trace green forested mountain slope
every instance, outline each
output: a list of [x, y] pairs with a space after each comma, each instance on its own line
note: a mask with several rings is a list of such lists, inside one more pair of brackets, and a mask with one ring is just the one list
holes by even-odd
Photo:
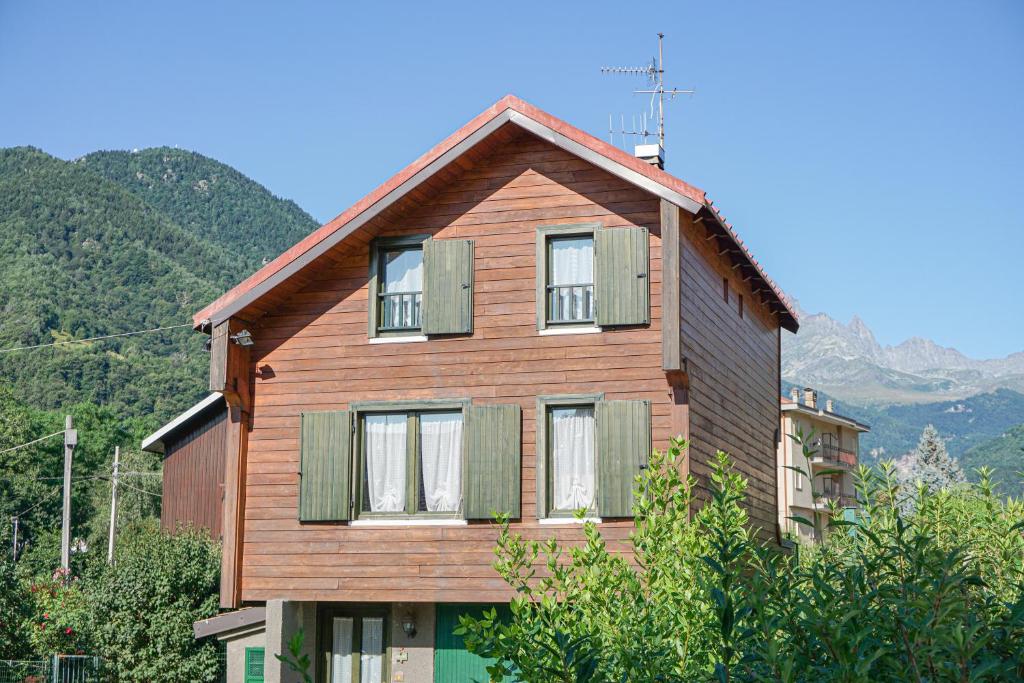
[[241, 275], [246, 275], [264, 259], [272, 259], [317, 227], [317, 223], [293, 202], [278, 198], [264, 187], [229, 166], [194, 152], [166, 147], [132, 151], [99, 151], [83, 157], [78, 163], [114, 182], [170, 217], [180, 225], [201, 238], [238, 254], [246, 267]]
[[970, 472], [982, 466], [992, 467], [1002, 474], [1000, 478], [1000, 492], [1024, 498], [1024, 424], [1018, 424], [1002, 434], [965, 452], [960, 459], [963, 469]]
[[[0, 348], [103, 335], [188, 322], [192, 313], [261, 265], [261, 253], [313, 228], [313, 220], [290, 207], [268, 210], [269, 214], [289, 217], [279, 229], [266, 222], [251, 231], [235, 228], [242, 237], [228, 244], [229, 226], [245, 224], [229, 217], [234, 211], [243, 217], [261, 211], [268, 201], [282, 203], [256, 184], [239, 181], [240, 175], [200, 156], [180, 153], [183, 160], [173, 182], [161, 180], [160, 190], [129, 190], [93, 169], [98, 163], [63, 161], [32, 148], [0, 149], [0, 251], [4, 255], [0, 272]], [[19, 399], [36, 408], [50, 409], [81, 401], [110, 406], [122, 416], [152, 416], [155, 423], [173, 416], [203, 395], [207, 358], [202, 351], [203, 338], [185, 328], [158, 334], [24, 352], [0, 353], [0, 383], [12, 386]], [[183, 198], [183, 188], [191, 188], [204, 163], [218, 174], [231, 175], [231, 191], [205, 195], [199, 207]], [[201, 230], [203, 211], [218, 220], [216, 229]], [[242, 208], [250, 198], [257, 208]]]

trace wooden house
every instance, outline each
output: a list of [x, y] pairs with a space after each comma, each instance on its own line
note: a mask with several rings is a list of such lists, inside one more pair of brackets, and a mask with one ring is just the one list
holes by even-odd
[[211, 335], [210, 389], [223, 397], [222, 607], [265, 606], [265, 649], [238, 656], [232, 677], [249, 661], [266, 681], [290, 680], [274, 657], [296, 628], [303, 628], [319, 681], [465, 681], [483, 671], [451, 632], [459, 612], [508, 601], [512, 594], [492, 568], [496, 511], [510, 515], [514, 529], [531, 538], [581, 539], [573, 511], [584, 507], [613, 547], [622, 547], [631, 529], [631, 483], [651, 451], [680, 434], [692, 439], [688, 470], [702, 481], [717, 448], [730, 452], [749, 483], [750, 519], [768, 535], [777, 534], [777, 451], [780, 329], [797, 330], [796, 317], [782, 294], [701, 190], [510, 95], [500, 100], [364, 198], [194, 316], [196, 328]]

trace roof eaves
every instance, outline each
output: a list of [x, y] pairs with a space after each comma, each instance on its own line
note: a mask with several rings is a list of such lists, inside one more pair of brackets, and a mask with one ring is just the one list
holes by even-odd
[[141, 450], [156, 453], [164, 453], [164, 448], [163, 440], [168, 436], [182, 427], [223, 398], [222, 394], [214, 392], [203, 399], [145, 438], [141, 443]]

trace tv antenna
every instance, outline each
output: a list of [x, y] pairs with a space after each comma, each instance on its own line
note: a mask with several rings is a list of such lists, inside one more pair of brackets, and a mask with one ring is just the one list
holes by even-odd
[[[658, 32], [658, 55], [651, 60], [649, 64], [643, 67], [601, 67], [601, 73], [646, 76], [648, 88], [635, 90], [635, 94], [651, 94], [650, 106], [651, 118], [654, 119], [654, 105], [657, 100], [657, 136], [660, 149], [663, 150], [665, 145], [664, 110], [666, 94], [671, 102], [678, 95], [694, 95], [695, 89], [665, 88], [664, 83], [663, 44], [664, 33]], [[638, 128], [634, 117], [632, 130], [625, 130], [625, 118], [621, 116], [621, 126], [620, 131], [624, 142], [626, 135], [632, 135], [643, 139], [646, 144], [647, 138], [654, 135], [649, 129], [646, 111], [641, 117], [641, 126]], [[609, 120], [609, 133], [613, 141], [612, 119], [610, 115]]]

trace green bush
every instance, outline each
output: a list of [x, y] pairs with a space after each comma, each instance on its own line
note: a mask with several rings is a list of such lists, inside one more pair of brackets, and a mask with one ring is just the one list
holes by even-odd
[[15, 564], [5, 557], [0, 560], [0, 660], [25, 659], [30, 649], [28, 634], [25, 624], [30, 617], [32, 610], [31, 600], [24, 584], [17, 574]]
[[626, 550], [610, 548], [594, 524], [585, 524], [585, 543], [566, 547], [555, 541], [525, 541], [503, 520], [495, 567], [519, 595], [510, 603], [511, 621], [500, 620], [493, 610], [482, 618], [462, 617], [459, 630], [471, 651], [498, 661], [489, 669], [494, 679], [513, 678], [534, 683], [696, 681], [1020, 681], [1024, 673], [1024, 505], [998, 498], [987, 482], [934, 492], [900, 490], [890, 463], [875, 471], [862, 468], [857, 475], [861, 509], [856, 521], [844, 521], [835, 509], [829, 516], [826, 542], [789, 554], [755, 540], [743, 508], [746, 482], [732, 470], [728, 456], [719, 452], [708, 487], [709, 498], [692, 517], [689, 504], [696, 481], [678, 475], [685, 444], [680, 439], [665, 453], [655, 452], [636, 489], [636, 526]]
[[203, 531], [185, 530], [173, 535], [161, 532], [155, 519], [122, 531], [113, 566], [95, 564], [81, 581], [81, 589], [88, 601], [88, 615], [85, 624], [93, 654], [103, 656], [112, 674], [119, 681], [151, 681], [186, 682], [215, 680], [218, 669], [218, 654], [216, 643], [194, 640], [192, 623], [217, 615], [220, 547]]

